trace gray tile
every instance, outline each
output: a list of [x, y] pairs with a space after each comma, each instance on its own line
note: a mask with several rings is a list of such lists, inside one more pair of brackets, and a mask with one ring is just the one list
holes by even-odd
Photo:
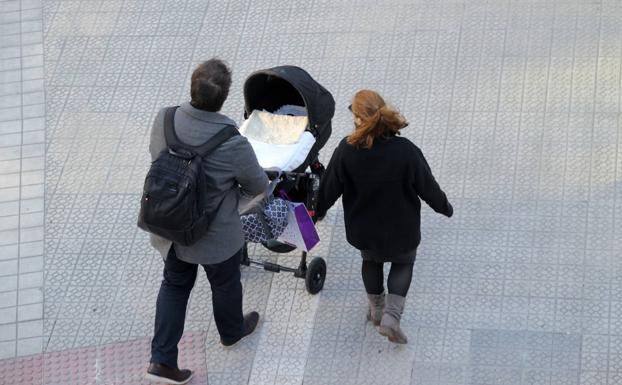
[[[25, 106], [22, 107], [22, 115], [25, 120], [31, 118], [37, 118], [45, 116], [45, 104], [41, 103], [42, 104], [36, 104]], [[26, 128], [24, 128], [24, 131], [26, 131]], [[26, 90], [23, 91], [26, 92]]]
[[15, 323], [9, 323], [11, 324], [6, 324], [0, 325], [0, 342], [14, 341], [17, 338], [16, 325]]
[[1, 231], [0, 234], [0, 246], [12, 244], [17, 244], [19, 239], [19, 235], [17, 230], [8, 230], [6, 231]]
[[20, 20], [20, 13], [17, 11], [11, 11], [7, 10], [6, 12], [1, 12], [0, 15], [0, 23], [4, 24], [5, 23], [9, 23], [16, 22]]
[[10, 35], [6, 35], [2, 36], [2, 40], [0, 40], [0, 48], [6, 47], [19, 46], [21, 42], [20, 35], [18, 34], [8, 34]]
[[17, 308], [15, 307], [7, 307], [3, 308], [0, 308], [0, 324], [4, 324], [15, 323], [17, 320]]
[[[33, 157], [31, 158], [27, 158], [22, 160], [21, 163], [21, 169], [24, 171], [43, 170], [44, 168], [45, 162], [45, 158], [43, 157]], [[41, 183], [43, 182], [42, 180]]]
[[0, 292], [12, 291], [16, 291], [18, 288], [17, 282], [18, 282], [16, 274], [15, 276], [7, 276], [0, 280]]
[[8, 291], [4, 292], [0, 292], [0, 307], [3, 308], [9, 307], [13, 307], [17, 305], [17, 293], [14, 291]]
[[[19, 46], [15, 46], [13, 47], [6, 47], [0, 48], [0, 59], [14, 58], [18, 58], [21, 54], [21, 50]], [[0, 75], [0, 79], [2, 78]]]
[[0, 169], [3, 175], [4, 174], [19, 173], [21, 170], [21, 162], [18, 158], [14, 160], [0, 161]]
[[20, 220], [19, 224], [21, 228], [29, 228], [39, 226], [43, 226], [44, 224], [44, 216], [42, 212], [38, 213], [24, 214], [20, 216]]
[[40, 117], [36, 118], [25, 119], [22, 121], [23, 127], [23, 131], [40, 131], [45, 129], [45, 119], [43, 118], [38, 118]]
[[[22, 186], [21, 189], [21, 198], [25, 200], [35, 198], [39, 198], [44, 196], [44, 187], [43, 183], [38, 185]], [[27, 161], [31, 158], [27, 158], [22, 160], [22, 166], [28, 163]], [[36, 167], [36, 161], [35, 164], [29, 164], [28, 167]], [[32, 158], [36, 160], [37, 158]]]
[[23, 58], [26, 58], [31, 56], [44, 55], [43, 44], [29, 44], [27, 45], [22, 45], [21, 48], [21, 54]]
[[42, 184], [44, 181], [44, 170], [28, 171], [23, 170], [21, 173], [20, 181], [22, 185]]
[[30, 9], [23, 9], [21, 12], [21, 20], [24, 21], [41, 20], [42, 18], [42, 9], [40, 8], [32, 8]]
[[18, 95], [6, 95], [4, 96], [0, 96], [0, 108], [11, 108], [21, 106], [21, 97]]
[[14, 82], [5, 83], [0, 91], [0, 95], [5, 96], [10, 96], [19, 99], [22, 92], [21, 82], [19, 81], [12, 81]]
[[22, 157], [26, 158], [29, 157], [33, 157], [44, 156], [45, 152], [45, 148], [43, 144], [31, 144], [27, 145], [25, 144], [21, 147], [22, 151]]
[[16, 244], [12, 245], [0, 246], [0, 260], [12, 259], [13, 258], [18, 258], [18, 251], [19, 245]]
[[35, 91], [39, 91], [44, 89], [44, 79], [34, 79], [36, 80], [21, 81], [22, 92], [26, 93]]
[[0, 342], [0, 359], [4, 359], [11, 358], [15, 357], [16, 351], [16, 341], [8, 341], [4, 342]]
[[43, 5], [43, 4], [42, 0], [21, 0], [21, 10], [36, 10], [40, 11], [42, 9]]
[[19, 159], [21, 154], [21, 148], [18, 146], [12, 146], [10, 147], [6, 147], [2, 148], [2, 152], [0, 154], [0, 160], [10, 160]]
[[21, 10], [21, 5], [20, 1], [14, 0], [12, 1], [3, 1], [2, 5], [3, 5], [2, 13], [9, 12], [17, 11]]
[[[24, 92], [22, 96], [23, 101], [23, 105], [25, 105], [40, 104], [44, 102], [44, 93], [42, 89], [34, 92]], [[24, 68], [26, 68], [26, 65], [24, 65]]]
[[24, 145], [33, 144], [44, 143], [45, 141], [45, 131], [43, 130], [36, 130], [38, 131], [33, 131], [23, 132], [22, 137], [22, 142]]
[[[0, 147], [6, 147], [17, 146], [21, 144], [21, 134], [17, 133], [18, 134], [6, 134], [0, 135]], [[6, 151], [10, 151], [13, 149], [6, 149]], [[7, 157], [6, 159], [12, 159]]]
[[41, 21], [23, 21], [25, 22], [21, 22], [21, 31], [24, 32], [38, 32], [42, 31], [42, 25]]
[[[22, 214], [27, 213], [41, 212], [44, 208], [44, 202], [43, 198], [34, 198], [30, 199], [25, 199], [20, 202], [20, 211]], [[25, 241], [23, 242], [27, 242], [29, 241]]]
[[36, 320], [23, 322], [18, 323], [17, 327], [17, 331], [18, 339], [23, 339], [37, 337], [41, 337], [43, 334], [43, 320]]
[[19, 216], [15, 215], [11, 216], [6, 216], [0, 217], [0, 231], [10, 230], [18, 228], [19, 224]]
[[41, 32], [28, 32], [22, 31], [21, 35], [20, 44], [26, 44], [24, 45], [34, 44], [38, 44], [42, 43], [43, 39], [43, 36]]
[[[27, 56], [22, 57], [22, 68], [43, 67], [43, 54], [39, 55], [35, 55]], [[25, 102], [29, 101], [26, 99], [24, 99]]]
[[38, 227], [26, 228], [20, 228], [20, 242], [31, 242], [43, 240], [44, 232], [43, 226], [36, 226]]
[[43, 348], [43, 337], [35, 337], [33, 338], [21, 339], [17, 340], [17, 355], [20, 356], [32, 355], [41, 353]]
[[6, 59], [0, 60], [0, 71], [2, 71], [19, 70], [21, 67], [21, 63], [19, 58], [9, 58], [11, 59]]
[[18, 187], [15, 187], [11, 188], [6, 188], [0, 189], [0, 205], [7, 202], [13, 202], [19, 200], [20, 196], [20, 188]]
[[19, 290], [17, 300], [19, 305], [26, 305], [38, 303], [42, 303], [44, 299], [43, 296], [43, 290], [40, 288], [35, 288], [31, 289], [25, 289]]
[[17, 274], [18, 270], [18, 262], [17, 258], [12, 260], [8, 260], [0, 261], [0, 276], [4, 276], [13, 275]]
[[[21, 321], [41, 320], [43, 315], [43, 304], [39, 303], [37, 304], [21, 305], [17, 307], [17, 319], [21, 324]], [[18, 327], [19, 330], [19, 324]]]
[[0, 135], [5, 134], [10, 134], [17, 133], [21, 132], [22, 126], [22, 124], [20, 120], [14, 120], [12, 121], [6, 121], [0, 122]]
[[[17, 81], [21, 80], [21, 75], [22, 71], [17, 69], [15, 70], [7, 70], [0, 72], [0, 83], [8, 83]], [[2, 49], [1, 47], [0, 50]]]
[[18, 187], [20, 184], [21, 177], [20, 179], [20, 173], [14, 173], [8, 174], [9, 173], [0, 175], [0, 188], [5, 188]]
[[34, 272], [30, 273], [20, 274], [19, 279], [19, 290], [34, 288], [38, 288], [42, 286], [43, 282], [43, 272]]
[[43, 79], [44, 77], [44, 72], [43, 67], [35, 67], [31, 68], [26, 68], [22, 69], [21, 74], [21, 80], [26, 81], [38, 79]]
[[43, 256], [38, 256], [36, 257], [24, 258], [20, 258], [19, 269], [20, 274], [26, 273], [39, 272], [43, 272]]

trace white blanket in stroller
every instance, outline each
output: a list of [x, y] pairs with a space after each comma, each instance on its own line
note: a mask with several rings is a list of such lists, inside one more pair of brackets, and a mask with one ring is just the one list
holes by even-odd
[[240, 128], [240, 133], [247, 138], [254, 150], [260, 165], [264, 168], [277, 168], [283, 171], [292, 171], [302, 164], [315, 143], [315, 139], [311, 133], [306, 130], [309, 119], [305, 116], [293, 116], [273, 114], [269, 112], [254, 110]]

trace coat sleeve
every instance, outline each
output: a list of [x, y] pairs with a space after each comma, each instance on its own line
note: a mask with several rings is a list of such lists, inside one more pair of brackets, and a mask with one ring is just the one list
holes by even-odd
[[317, 208], [316, 212], [318, 218], [323, 218], [328, 210], [332, 207], [337, 200], [343, 193], [343, 181], [340, 176], [338, 170], [340, 169], [341, 157], [341, 149], [342, 145], [340, 144], [333, 153], [326, 170], [323, 176], [320, 184]]
[[417, 193], [435, 212], [440, 213], [448, 217], [453, 216], [453, 208], [446, 196], [435, 179], [429, 166], [422, 152], [417, 148], [415, 152], [416, 156], [415, 169], [414, 186]]
[[166, 148], [166, 141], [164, 133], [164, 117], [166, 109], [161, 109], [158, 113], [155, 118], [153, 123], [150, 135], [149, 150], [151, 156], [151, 160], [154, 161], [158, 156], [162, 150]]
[[266, 173], [259, 164], [253, 149], [252, 147], [246, 138], [239, 136], [241, 137], [235, 138], [240, 141], [236, 148], [235, 154], [236, 170], [235, 177], [241, 188], [242, 193], [249, 196], [256, 196], [264, 192], [269, 182]]

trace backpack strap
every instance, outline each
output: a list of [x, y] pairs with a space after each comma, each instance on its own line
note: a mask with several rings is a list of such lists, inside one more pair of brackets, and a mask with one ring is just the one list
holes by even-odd
[[179, 139], [175, 132], [174, 127], [174, 119], [175, 113], [179, 106], [175, 106], [173, 107], [168, 107], [165, 112], [164, 123], [164, 131], [166, 144], [168, 147], [175, 146], [185, 146]]
[[177, 146], [193, 150], [201, 156], [207, 155], [227, 140], [234, 136], [239, 135], [239, 131], [235, 126], [229, 125], [226, 126], [215, 135], [203, 144], [198, 146], [193, 146], [182, 142], [178, 137], [174, 129], [174, 119], [175, 113], [179, 106], [166, 108], [164, 120], [164, 130], [166, 143], [168, 147]]
[[202, 145], [195, 147], [197, 153], [201, 156], [206, 156], [214, 150], [220, 145], [236, 135], [240, 135], [238, 130], [235, 126], [231, 125], [227, 125], [222, 129], [215, 135]]

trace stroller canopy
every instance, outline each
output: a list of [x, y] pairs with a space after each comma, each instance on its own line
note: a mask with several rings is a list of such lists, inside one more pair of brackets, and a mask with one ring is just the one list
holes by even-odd
[[245, 111], [245, 117], [249, 116], [253, 110], [265, 110], [273, 112], [282, 106], [288, 104], [306, 107], [309, 121], [309, 131], [316, 137], [315, 155], [323, 147], [330, 136], [332, 131], [331, 120], [335, 111], [335, 102], [331, 93], [318, 83], [303, 69], [295, 66], [281, 66], [254, 72], [247, 79], [244, 85]]

